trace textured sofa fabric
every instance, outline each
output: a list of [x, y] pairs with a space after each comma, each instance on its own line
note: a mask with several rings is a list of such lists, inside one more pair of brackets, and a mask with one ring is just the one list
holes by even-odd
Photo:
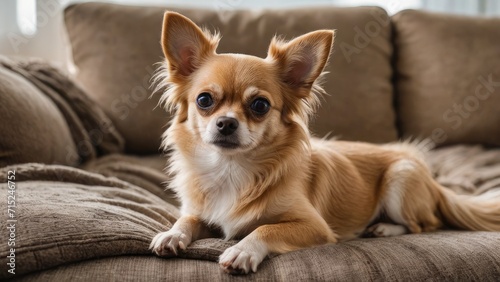
[[[334, 50], [324, 85], [329, 95], [325, 97], [312, 130], [321, 137], [330, 132], [343, 139], [376, 142], [396, 141], [397, 135], [393, 108], [392, 71], [390, 59], [392, 54], [390, 19], [383, 9], [366, 7], [356, 8], [324, 8], [256, 12], [250, 11], [221, 12], [205, 10], [173, 9], [212, 30], [219, 30], [222, 36], [218, 52], [243, 53], [265, 57], [270, 40], [276, 34], [289, 38], [320, 28], [337, 29]], [[162, 18], [166, 7], [136, 7], [94, 3], [84, 3], [68, 7], [65, 12], [65, 20], [72, 48], [74, 61], [79, 70], [77, 78], [97, 102], [111, 117], [126, 140], [127, 151], [138, 153], [158, 153], [161, 132], [168, 121], [168, 116], [160, 107], [154, 110], [160, 95], [148, 99], [152, 91], [149, 87], [151, 76], [155, 68], [154, 64], [163, 59], [159, 42]]]
[[500, 146], [500, 18], [477, 18], [438, 14], [410, 10], [401, 12], [392, 18], [394, 27], [396, 58], [396, 84], [398, 103], [397, 111], [402, 132], [404, 137], [430, 137], [439, 145], [463, 143], [479, 143]]
[[278, 281], [498, 281], [500, 277], [500, 254], [491, 247], [500, 244], [500, 237], [499, 233], [446, 232], [424, 235], [406, 235], [395, 238], [358, 240], [345, 243], [298, 251], [265, 260], [259, 267], [259, 271], [246, 277], [231, 276], [221, 271], [216, 263], [202, 260], [169, 259], [141, 256], [125, 256], [97, 259], [66, 265], [23, 277], [18, 281], [63, 281], [70, 277], [72, 281], [112, 281], [118, 279], [122, 281]]
[[17, 163], [34, 162], [74, 166], [104, 154], [115, 153], [123, 151], [124, 143], [123, 139], [105, 113], [73, 81], [49, 64], [35, 61], [12, 61], [0, 58], [0, 121], [0, 129], [7, 134], [0, 141], [0, 167]]
[[[107, 178], [103, 176], [64, 166], [33, 164], [23, 164], [0, 169], [1, 175], [7, 175], [7, 171], [15, 171], [17, 176], [16, 194], [18, 201], [16, 212], [16, 274], [20, 275], [38, 270], [42, 270], [69, 262], [106, 256], [125, 254], [149, 254], [148, 245], [151, 237], [164, 228], [170, 227], [178, 214], [178, 210], [146, 190], [115, 178]], [[6, 265], [2, 265], [2, 273], [0, 277], [12, 276], [7, 272]], [[3, 257], [7, 257], [9, 248], [2, 247], [0, 252]], [[7, 239], [10, 231], [3, 227], [1, 234]], [[1, 185], [2, 191], [7, 191], [7, 185], [4, 181]]]
[[10, 164], [29, 162], [56, 163], [70, 165], [76, 165], [75, 159], [68, 159], [67, 155], [76, 155], [76, 146], [72, 138], [68, 125], [55, 104], [24, 77], [10, 68], [16, 65], [4, 58], [0, 58], [0, 131], [2, 135], [0, 139], [0, 167]]

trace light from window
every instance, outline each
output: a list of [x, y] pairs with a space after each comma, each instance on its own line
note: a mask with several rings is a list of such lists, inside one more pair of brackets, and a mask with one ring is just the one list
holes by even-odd
[[30, 36], [35, 34], [37, 30], [37, 25], [36, 4], [36, 0], [17, 0], [17, 8], [16, 6], [17, 14], [17, 23], [19, 27], [21, 32], [26, 35]]

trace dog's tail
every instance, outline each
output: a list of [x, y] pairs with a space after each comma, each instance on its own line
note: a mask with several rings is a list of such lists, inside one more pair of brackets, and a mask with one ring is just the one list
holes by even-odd
[[500, 231], [500, 189], [495, 189], [480, 195], [459, 195], [435, 182], [435, 184], [440, 192], [440, 198], [438, 202], [438, 206], [439, 210], [442, 215], [445, 222], [455, 227], [468, 230], [479, 231]]

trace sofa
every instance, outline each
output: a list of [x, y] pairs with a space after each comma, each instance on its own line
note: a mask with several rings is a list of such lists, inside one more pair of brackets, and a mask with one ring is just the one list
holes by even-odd
[[500, 281], [500, 233], [456, 230], [445, 227], [438, 232], [405, 235], [389, 238], [361, 238], [267, 257], [256, 272], [245, 276], [232, 276], [224, 273], [216, 262], [220, 254], [236, 241], [212, 238], [196, 241], [176, 258], [155, 257], [148, 248], [154, 235], [171, 227], [179, 215], [177, 198], [166, 187], [170, 177], [163, 171], [168, 162], [167, 153], [159, 151], [160, 137], [168, 125], [170, 115], [158, 105], [159, 93], [153, 93], [152, 77], [162, 58], [160, 40], [162, 16], [166, 9], [180, 12], [199, 24], [220, 32], [222, 37], [218, 52], [244, 53], [264, 57], [272, 35], [279, 34], [288, 39], [312, 30], [326, 28], [337, 30], [334, 47], [323, 85], [328, 93], [310, 126], [313, 136], [334, 136], [343, 140], [383, 143], [417, 139], [431, 170], [439, 183], [461, 194], [480, 194], [500, 187], [500, 18], [475, 18], [408, 10], [390, 17], [383, 9], [375, 7], [342, 8], [329, 6], [282, 10], [247, 10], [193, 9], [169, 7], [141, 7], [99, 3], [81, 3], [68, 6], [63, 13], [76, 73], [70, 74], [41, 60], [17, 60], [0, 56], [0, 167], [2, 199], [0, 204], [5, 224], [2, 228], [0, 254], [2, 260], [0, 278], [15, 281], [152, 281], [158, 280], [189, 281], [264, 280], [297, 281]]

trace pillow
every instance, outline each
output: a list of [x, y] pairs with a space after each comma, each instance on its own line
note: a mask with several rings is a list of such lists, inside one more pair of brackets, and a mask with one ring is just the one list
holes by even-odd
[[428, 137], [438, 145], [462, 143], [477, 143], [500, 146], [500, 18], [478, 18], [430, 13], [410, 10], [398, 13], [393, 19], [395, 29], [397, 106], [400, 126], [404, 137]]
[[[246, 11], [215, 11], [196, 9], [172, 9], [185, 15], [200, 25], [219, 30], [223, 37], [217, 52], [244, 53], [264, 57], [272, 37], [276, 34], [282, 35], [289, 39], [310, 31], [323, 28], [337, 29], [335, 44], [324, 86], [330, 95], [325, 97], [316, 120], [310, 127], [320, 137], [330, 132], [344, 139], [377, 142], [385, 142], [397, 139], [393, 101], [391, 57], [392, 57], [391, 30], [389, 18], [383, 9], [366, 7], [352, 8], [321, 7], [290, 10]], [[65, 22], [71, 44], [74, 62], [79, 70], [77, 78], [86, 90], [109, 115], [126, 140], [126, 151], [136, 153], [158, 153], [161, 135], [170, 117], [160, 108], [156, 108], [160, 94], [151, 97], [150, 78], [163, 55], [159, 44], [161, 32], [163, 14], [167, 8], [125, 6], [101, 3], [84, 3], [69, 6], [65, 11]]]
[[[179, 215], [179, 211], [173, 206], [141, 188], [113, 177], [106, 177], [67, 166], [35, 164], [30, 163], [10, 166], [0, 169], [0, 175], [15, 176], [14, 184], [2, 181], [0, 185], [1, 191], [14, 191], [17, 205], [9, 211], [14, 210], [13, 217], [17, 222], [9, 222], [9, 228], [2, 228], [1, 235], [5, 238], [14, 238], [15, 245], [2, 244], [0, 254], [4, 259], [14, 255], [15, 274], [20, 275], [68, 263], [89, 259], [127, 254], [142, 255], [152, 255], [148, 247], [153, 237], [159, 232], [171, 227]], [[6, 270], [12, 268], [4, 262], [0, 280], [13, 276]], [[7, 201], [0, 206], [7, 212]]]
[[2, 135], [0, 139], [0, 167], [12, 164], [30, 162], [52, 163], [56, 164], [75, 165], [78, 159], [73, 156], [78, 155], [76, 147], [67, 124], [61, 113], [54, 103], [37, 88], [25, 78], [5, 67], [4, 64], [8, 64], [6, 58], [0, 58], [0, 131]]

